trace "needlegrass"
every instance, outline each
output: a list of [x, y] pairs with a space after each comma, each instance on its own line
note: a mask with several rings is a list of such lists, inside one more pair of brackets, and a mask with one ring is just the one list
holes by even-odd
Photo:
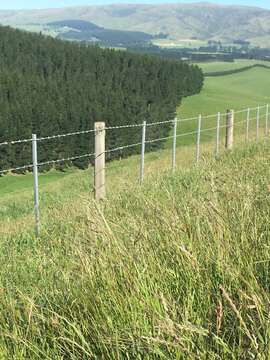
[[[114, 189], [105, 201], [97, 204], [87, 192], [87, 178], [79, 185], [79, 174], [66, 176], [63, 180], [71, 188], [69, 201], [62, 201], [59, 191], [51, 191], [54, 195], [46, 200], [41, 236], [37, 240], [28, 224], [29, 218], [21, 219], [21, 227], [10, 229], [0, 237], [0, 287], [1, 291], [0, 314], [0, 357], [4, 359], [200, 359], [269, 359], [269, 315], [270, 291], [269, 262], [270, 255], [269, 234], [269, 183], [270, 173], [269, 141], [237, 149], [214, 160], [205, 154], [200, 166], [178, 169], [174, 175], [165, 171], [154, 178], [148, 177], [143, 187], [132, 181], [119, 189], [115, 175]], [[72, 198], [75, 186], [85, 190]]]

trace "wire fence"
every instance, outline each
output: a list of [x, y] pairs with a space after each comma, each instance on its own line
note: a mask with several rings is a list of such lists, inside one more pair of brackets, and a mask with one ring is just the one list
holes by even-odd
[[[221, 137], [224, 131], [226, 132], [226, 145], [228, 148], [233, 145], [227, 143], [233, 140], [233, 127], [242, 127], [241, 133], [246, 138], [244, 139], [249, 140], [251, 132], [255, 132], [257, 141], [263, 126], [265, 135], [268, 135], [269, 129], [269, 104], [266, 105], [243, 109], [237, 111], [229, 110], [225, 113], [220, 113], [203, 116], [199, 115], [195, 117], [185, 118], [178, 117], [172, 120], [166, 120], [166, 121], [136, 124], [130, 124], [106, 127], [104, 123], [95, 123], [98, 124], [103, 124], [102, 128], [98, 128], [60, 134], [56, 134], [44, 137], [37, 137], [34, 133], [31, 138], [12, 140], [8, 140], [0, 143], [0, 151], [2, 147], [28, 143], [32, 145], [32, 163], [20, 166], [15, 166], [5, 169], [0, 169], [0, 175], [22, 171], [33, 171], [34, 183], [36, 226], [36, 233], [39, 234], [40, 228], [38, 181], [38, 175], [39, 169], [45, 166], [71, 162], [81, 159], [91, 159], [91, 163], [95, 165], [95, 175], [94, 188], [95, 192], [105, 194], [100, 188], [105, 187], [105, 163], [107, 154], [124, 151], [138, 146], [140, 150], [140, 164], [139, 179], [142, 183], [144, 178], [145, 158], [145, 154], [147, 145], [159, 142], [164, 142], [172, 140], [172, 169], [175, 170], [176, 166], [176, 149], [178, 145], [181, 145], [177, 139], [182, 138], [181, 143], [194, 141], [195, 149], [195, 162], [199, 163], [201, 152], [201, 146], [203, 141], [208, 141], [211, 137], [215, 142], [215, 156], [218, 157], [220, 152], [220, 146], [222, 141]], [[91, 152], [78, 155], [43, 161], [38, 162], [38, 147], [40, 143], [45, 143], [50, 140], [55, 140], [87, 134], [93, 134], [95, 138], [95, 152]], [[132, 128], [137, 128], [141, 133], [141, 141], [127, 144], [110, 148], [105, 148], [105, 135], [106, 131], [126, 130], [127, 132]], [[147, 139], [147, 128], [156, 126], [158, 136], [160, 126], [171, 124], [171, 135]], [[100, 182], [101, 186], [97, 186]]]

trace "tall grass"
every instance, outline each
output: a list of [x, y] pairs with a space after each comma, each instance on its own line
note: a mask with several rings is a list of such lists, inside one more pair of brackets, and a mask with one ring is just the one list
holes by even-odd
[[269, 218], [269, 145], [266, 143], [246, 148], [224, 156], [216, 162], [205, 160], [202, 166], [180, 171], [174, 175], [162, 174], [155, 180], [147, 181], [140, 190], [135, 183], [122, 191], [112, 193], [106, 201], [98, 204], [84, 193], [77, 199], [53, 206], [53, 199], [47, 210], [46, 222], [40, 239], [35, 239], [29, 230], [3, 236], [0, 243], [0, 358], [8, 359], [268, 359], [270, 355], [269, 342], [270, 269]]

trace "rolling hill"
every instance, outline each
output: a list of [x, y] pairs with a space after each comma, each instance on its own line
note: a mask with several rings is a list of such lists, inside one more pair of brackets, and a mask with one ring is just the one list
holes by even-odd
[[59, 9], [35, 10], [5, 11], [0, 11], [0, 23], [15, 26], [23, 27], [27, 29], [45, 25], [50, 22], [74, 19], [83, 20], [93, 22], [99, 26], [112, 29], [145, 32], [150, 34], [167, 33], [171, 39], [219, 39], [225, 41], [231, 41], [236, 39], [247, 40], [262, 45], [270, 43], [270, 11], [261, 8], [240, 6], [224, 6], [207, 3], [195, 3], [193, 4], [167, 4], [155, 5], [123, 4], [103, 6], [74, 7], [70, 7]]
[[143, 44], [148, 42], [155, 38], [155, 36], [143, 32], [135, 31], [131, 31], [108, 29], [95, 25], [94, 23], [82, 20], [74, 20], [66, 20], [51, 22], [47, 24], [47, 31], [54, 31], [58, 34], [56, 36], [61, 39], [80, 41], [85, 41], [99, 43], [106, 46], [129, 46], [133, 44]]

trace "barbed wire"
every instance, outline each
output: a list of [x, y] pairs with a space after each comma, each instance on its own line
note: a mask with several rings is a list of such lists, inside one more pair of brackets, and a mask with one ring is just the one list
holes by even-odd
[[16, 144], [25, 143], [32, 142], [32, 139], [18, 139], [20, 140], [8, 141], [7, 141], [0, 143], [0, 146], [8, 145], [12, 145]]
[[48, 161], [39, 163], [36, 165], [39, 167], [43, 166], [48, 165], [59, 163], [67, 161], [73, 161], [78, 159], [87, 158], [94, 156], [95, 156], [95, 153], [91, 153], [93, 154], [87, 154], [71, 157]]
[[[59, 163], [67, 161], [72, 161], [83, 158], [88, 158], [96, 155], [93, 153], [91, 154], [87, 154], [71, 157], [54, 160], [43, 162], [37, 164], [38, 167]], [[29, 165], [20, 166], [20, 167], [11, 168], [3, 170], [0, 170], [0, 174], [7, 173], [9, 172], [22, 170], [29, 169], [34, 167], [33, 164], [29, 164]]]
[[173, 138], [173, 136], [169, 136], [167, 137], [166, 137], [155, 139], [145, 141], [145, 144], [154, 143], [160, 141], [168, 140], [169, 139]]
[[0, 174], [3, 174], [15, 171], [24, 170], [28, 169], [33, 168], [33, 164], [28, 164], [30, 165], [26, 165], [18, 167], [11, 168], [3, 170], [0, 170]]
[[160, 122], [146, 123], [146, 127], [149, 127], [162, 124], [166, 124], [170, 123], [173, 124], [174, 122], [174, 120], [168, 120], [166, 121]]
[[[37, 166], [39, 167], [68, 161], [72, 161], [84, 158], [89, 158], [96, 155], [95, 153], [88, 153], [86, 154], [70, 157], [38, 163]], [[106, 154], [142, 145], [142, 142], [137, 143], [125, 145], [104, 151], [105, 155]], [[0, 170], [0, 174], [4, 174], [10, 172], [24, 170], [33, 168], [33, 164], [25, 165], [2, 170]], [[173, 138], [175, 136], [169, 136], [155, 139], [147, 140], [146, 139], [145, 144], [155, 143], [156, 142], [168, 140]], [[237, 126], [247, 122], [247, 120], [250, 122], [255, 120], [261, 120], [262, 113], [259, 118], [257, 116], [251, 118], [238, 121], [233, 124]], [[176, 138], [192, 135], [198, 134], [198, 129], [193, 131], [177, 134]], [[32, 141], [32, 139], [21, 139], [23, 140], [18, 140], [10, 142], [9, 144], [19, 143], [23, 143]], [[217, 130], [217, 126], [209, 128], [199, 130], [202, 133], [210, 131]], [[62, 135], [57, 135], [53, 137], [41, 138], [37, 140], [45, 140], [51, 138], [62, 136]], [[62, 134], [63, 136], [70, 136], [73, 134], [79, 134], [79, 132], [75, 133]], [[227, 124], [223, 125], [219, 125], [219, 129], [226, 128]], [[157, 125], [163, 122], [158, 122], [156, 123], [151, 123], [148, 125]], [[169, 121], [166, 121], [166, 123], [173, 122], [173, 120]], [[91, 132], [89, 131], [84, 131], [84, 133]], [[96, 130], [91, 130], [92, 133]], [[197, 118], [189, 118], [192, 119], [198, 119]], [[257, 110], [258, 108], [252, 108]], [[180, 121], [188, 120], [184, 119]], [[128, 127], [134, 127], [133, 125]], [[9, 143], [2, 143], [3, 144], [8, 144]]]
[[128, 128], [141, 127], [144, 125], [141, 123], [139, 124], [135, 124], [121, 125], [117, 126], [105, 127], [104, 130], [112, 130], [119, 129]]
[[[62, 134], [53, 135], [44, 137], [37, 138], [37, 141], [44, 141], [54, 139], [58, 139], [73, 136], [91, 133], [95, 133], [97, 131], [94, 129], [90, 129]], [[143, 123], [138, 124], [128, 124], [116, 126], [105, 127], [104, 130], [112, 130], [130, 128], [142, 127]], [[28, 138], [29, 139], [23, 139], [0, 142], [0, 146], [15, 145], [15, 144], [26, 143], [32, 142], [32, 139]], [[242, 109], [243, 110], [234, 111], [234, 114], [238, 114], [243, 113], [249, 111], [266, 108], [269, 105], [262, 105], [257, 107]], [[168, 124], [169, 123], [173, 124], [175, 120], [167, 120], [165, 121], [155, 122], [151, 123], [147, 123], [146, 126], [148, 127], [156, 125]], [[198, 119], [198, 116], [194, 117], [186, 118], [182, 119], [176, 116], [176, 122], [183, 122], [192, 121]], [[217, 114], [213, 114], [209, 115], [202, 115], [202, 120], [213, 118], [217, 116]], [[225, 113], [220, 113], [220, 116], [226, 116], [227, 112]]]
[[64, 138], [66, 137], [78, 135], [92, 133], [96, 131], [97, 130], [92, 129], [90, 130], [86, 130], [74, 132], [72, 132], [64, 134], [54, 135], [45, 137], [37, 138], [37, 141], [42, 141], [54, 139]]
[[126, 145], [119, 147], [107, 150], [106, 149], [104, 153], [109, 153], [122, 150], [128, 148], [135, 147], [140, 145], [143, 143], [139, 142], [141, 143], [129, 144], [131, 145]]

